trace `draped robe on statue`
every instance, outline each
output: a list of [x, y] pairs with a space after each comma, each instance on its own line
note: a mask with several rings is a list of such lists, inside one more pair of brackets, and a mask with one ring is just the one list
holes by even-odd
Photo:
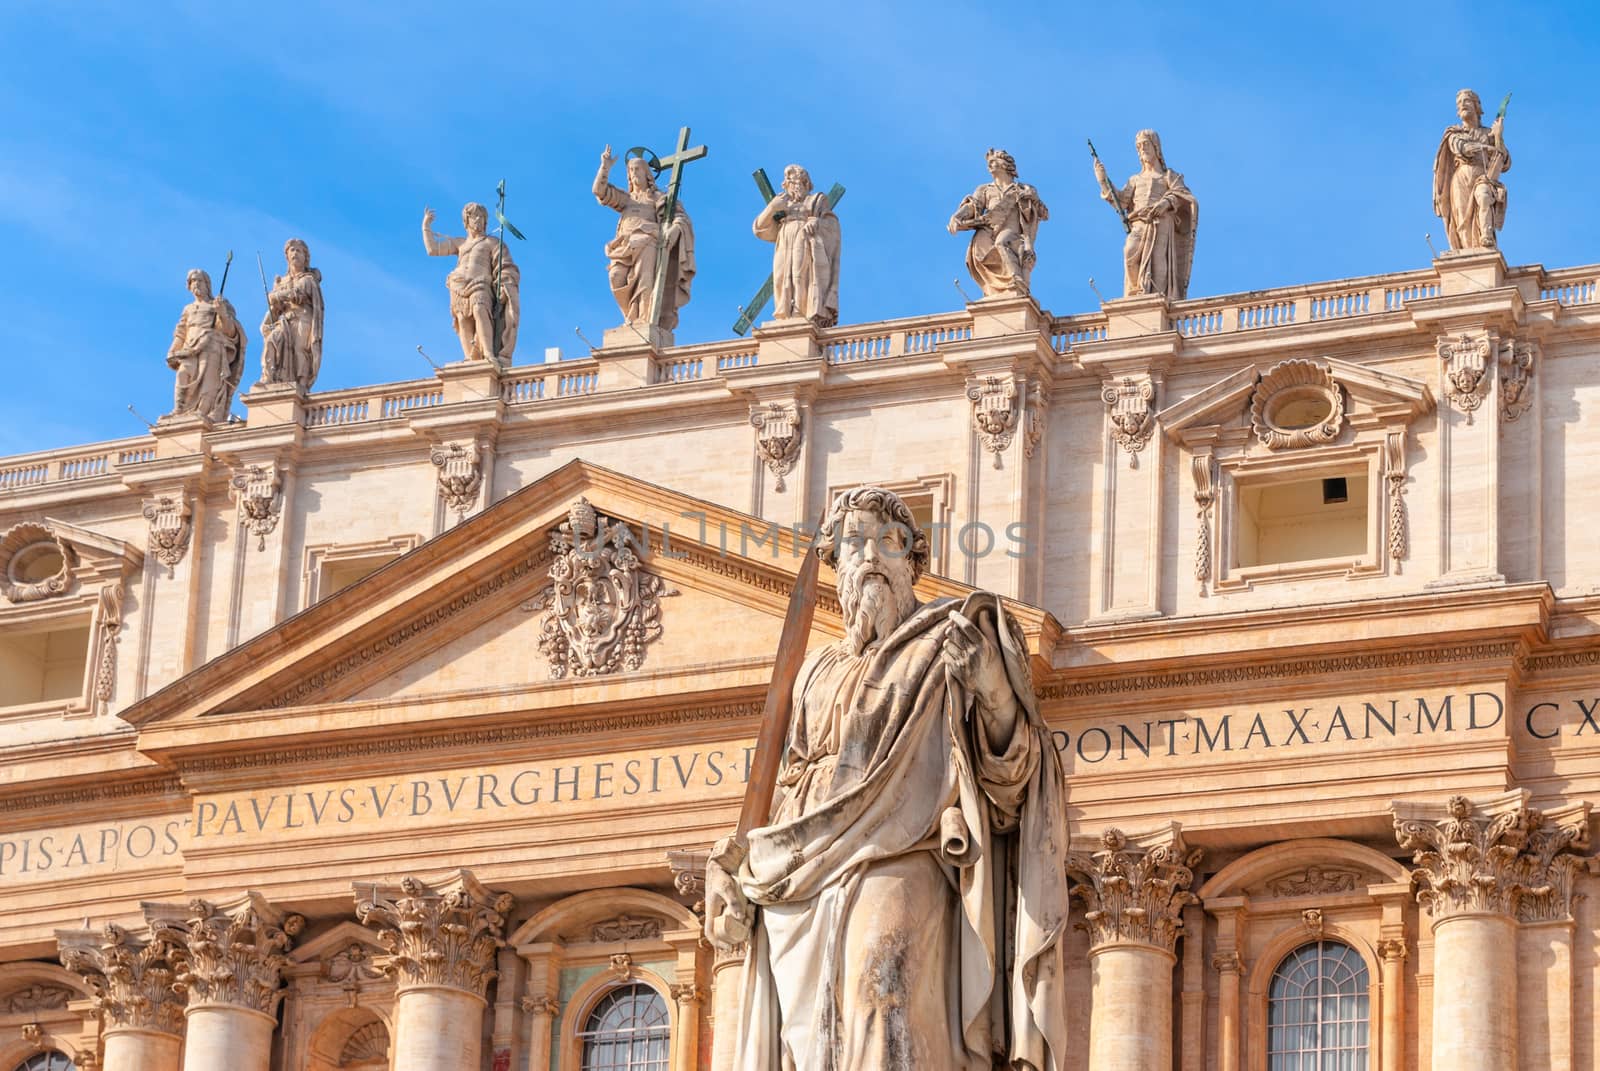
[[996, 1066], [1058, 1071], [1063, 1059], [1065, 999], [1062, 951], [1066, 913], [1064, 785], [1049, 733], [1038, 716], [1022, 641], [993, 594], [975, 593], [960, 608], [999, 646], [1019, 709], [1011, 737], [998, 750], [990, 746], [985, 712], [945, 668], [941, 649], [954, 599], [922, 605], [883, 642], [857, 656], [836, 643], [811, 654], [797, 682], [791, 729], [771, 824], [750, 833], [748, 858], [735, 878], [760, 913], [746, 963], [738, 1064], [739, 1071], [987, 1071]]
[[[1506, 187], [1496, 178], [1511, 168], [1510, 152], [1502, 146], [1496, 148], [1492, 128], [1461, 123], [1448, 128], [1443, 135], [1435, 157], [1433, 192], [1434, 211], [1445, 222], [1447, 242], [1452, 250], [1496, 247], [1496, 232], [1504, 226], [1506, 211]], [[1483, 201], [1490, 205], [1487, 214], [1478, 196], [1479, 186], [1487, 187]], [[1500, 167], [1495, 167], [1497, 153]]]
[[1130, 230], [1125, 242], [1125, 297], [1147, 294], [1164, 294], [1170, 302], [1186, 299], [1192, 267], [1198, 216], [1198, 202], [1186, 186], [1181, 174], [1171, 170], [1143, 171], [1130, 178], [1121, 191], [1113, 192], [1130, 218]]
[[[841, 236], [839, 220], [826, 193], [811, 193], [796, 202], [784, 197], [774, 199], [757, 218], [752, 227], [757, 237], [775, 243], [773, 267], [774, 314], [776, 318], [801, 317], [823, 326], [833, 326], [838, 321], [838, 295]], [[806, 235], [806, 223], [813, 222], [815, 234]], [[779, 212], [784, 213], [782, 220], [775, 218]]]

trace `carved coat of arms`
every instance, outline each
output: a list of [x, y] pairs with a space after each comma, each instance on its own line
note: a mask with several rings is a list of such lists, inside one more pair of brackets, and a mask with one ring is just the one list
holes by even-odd
[[551, 533], [550, 585], [528, 604], [527, 609], [544, 612], [538, 646], [549, 662], [551, 678], [598, 676], [642, 667], [647, 646], [662, 634], [660, 598], [679, 594], [661, 578], [644, 570], [637, 552], [638, 542], [626, 525], [600, 515], [585, 498], [573, 503], [568, 520]]

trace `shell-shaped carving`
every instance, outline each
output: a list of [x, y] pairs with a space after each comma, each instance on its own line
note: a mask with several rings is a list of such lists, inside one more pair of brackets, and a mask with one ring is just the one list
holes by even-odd
[[1331, 442], [1337, 438], [1343, 428], [1345, 413], [1344, 393], [1327, 366], [1307, 359], [1290, 359], [1275, 365], [1259, 379], [1251, 397], [1250, 412], [1252, 427], [1258, 439], [1270, 450], [1295, 448]]
[[0, 593], [13, 603], [33, 602], [63, 594], [70, 588], [76, 558], [72, 548], [61, 540], [46, 526], [35, 523], [25, 522], [14, 526], [0, 536]]
[[390, 1040], [389, 1035], [383, 1023], [375, 1021], [360, 1027], [348, 1038], [340, 1053], [340, 1067], [353, 1067], [367, 1064], [374, 1061], [387, 1061]]

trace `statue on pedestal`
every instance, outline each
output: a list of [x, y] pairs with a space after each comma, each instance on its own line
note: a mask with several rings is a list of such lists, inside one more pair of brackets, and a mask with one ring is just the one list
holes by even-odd
[[311, 390], [319, 373], [322, 354], [324, 310], [320, 270], [310, 267], [308, 246], [302, 239], [292, 238], [285, 245], [286, 273], [275, 278], [267, 294], [267, 311], [261, 325], [264, 342], [262, 384], [295, 383], [303, 393]]
[[809, 654], [799, 671], [771, 811], [746, 840], [719, 840], [707, 868], [707, 928], [721, 947], [748, 940], [736, 1067], [744, 1071], [971, 1071], [995, 1067], [1056, 1071], [1064, 1065], [1065, 999], [1063, 953], [1068, 895], [1063, 777], [1051, 736], [1037, 713], [1023, 637], [995, 594], [919, 603], [912, 586], [928, 562], [928, 542], [904, 502], [887, 490], [863, 486], [837, 496], [823, 525], [817, 552], [835, 568], [846, 636]]
[[1455, 98], [1460, 123], [1446, 129], [1436, 153], [1433, 186], [1433, 211], [1443, 219], [1450, 250], [1497, 248], [1497, 231], [1504, 225], [1508, 192], [1499, 177], [1511, 168], [1511, 158], [1503, 140], [1504, 102], [1491, 127], [1482, 126], [1483, 107], [1477, 94], [1471, 89], [1461, 89]]
[[1048, 219], [1048, 209], [1033, 186], [1018, 182], [1015, 159], [1008, 152], [992, 147], [985, 158], [993, 180], [979, 187], [963, 200], [946, 227], [950, 234], [966, 229], [974, 232], [967, 254], [967, 268], [986, 296], [1027, 296], [1030, 291], [1030, 275], [1036, 259], [1035, 244], [1039, 223]]
[[688, 303], [695, 270], [693, 225], [681, 201], [676, 203], [672, 221], [663, 228], [669, 195], [658, 188], [649, 163], [643, 156], [631, 156], [626, 163], [627, 190], [609, 184], [609, 175], [616, 159], [609, 144], [605, 146], [591, 190], [599, 203], [620, 213], [615, 237], [605, 245], [610, 288], [626, 323], [638, 327], [650, 326], [651, 308], [658, 270], [667, 273], [657, 327], [670, 331], [677, 327], [680, 307]]
[[502, 237], [487, 234], [487, 208], [480, 203], [467, 203], [461, 214], [468, 235], [463, 238], [436, 235], [431, 228], [436, 212], [426, 207], [421, 228], [425, 248], [429, 256], [457, 255], [459, 264], [446, 276], [451, 298], [452, 319], [466, 360], [485, 360], [502, 367], [509, 365], [513, 358], [520, 318], [520, 274]]
[[796, 163], [785, 168], [781, 190], [752, 223], [755, 236], [774, 243], [773, 278], [774, 319], [803, 318], [820, 327], [831, 327], [838, 323], [838, 291], [841, 233], [839, 220], [826, 193], [815, 192], [808, 171]]
[[1128, 180], [1119, 192], [1111, 185], [1104, 166], [1096, 156], [1094, 167], [1102, 197], [1116, 207], [1128, 231], [1124, 249], [1124, 297], [1162, 293], [1170, 302], [1186, 299], [1192, 267], [1198, 217], [1198, 201], [1185, 185], [1182, 175], [1167, 168], [1158, 133], [1148, 128], [1137, 133], [1135, 143], [1142, 169]]
[[243, 375], [247, 337], [230, 302], [220, 295], [213, 297], [210, 277], [203, 269], [192, 269], [187, 276], [187, 286], [195, 300], [182, 311], [167, 357], [168, 364], [176, 373], [173, 414], [192, 413], [212, 422], [228, 421], [233, 397]]

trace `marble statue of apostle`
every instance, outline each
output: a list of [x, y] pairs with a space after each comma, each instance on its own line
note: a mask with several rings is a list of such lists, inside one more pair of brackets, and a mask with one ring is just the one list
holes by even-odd
[[[461, 214], [468, 235], [462, 238], [436, 235], [431, 228], [436, 213], [430, 208], [425, 209], [421, 230], [426, 251], [431, 256], [456, 255], [459, 261], [446, 278], [451, 297], [452, 320], [467, 361], [483, 359], [502, 366], [512, 363], [520, 318], [520, 274], [503, 239], [487, 234], [487, 208], [480, 203], [467, 203]], [[496, 345], [496, 312], [500, 318]]]
[[1455, 98], [1460, 123], [1446, 128], [1436, 154], [1433, 184], [1433, 211], [1443, 219], [1450, 249], [1493, 248], [1497, 246], [1497, 233], [1504, 223], [1508, 194], [1499, 176], [1511, 168], [1511, 158], [1502, 138], [1503, 117], [1497, 118], [1489, 128], [1482, 125], [1483, 109], [1478, 95], [1471, 89], [1461, 89]]
[[830, 327], [838, 323], [838, 289], [841, 234], [839, 221], [826, 194], [815, 192], [807, 170], [796, 163], [785, 168], [782, 189], [752, 223], [755, 236], [774, 243], [773, 276], [774, 318], [805, 318], [819, 327]]
[[209, 274], [199, 268], [188, 272], [187, 285], [194, 299], [183, 311], [177, 324], [166, 362], [176, 373], [173, 413], [193, 413], [213, 422], [227, 422], [233, 398], [243, 375], [247, 338], [233, 307], [223, 296], [213, 296]]
[[628, 188], [624, 190], [610, 184], [608, 176], [616, 158], [607, 144], [591, 189], [598, 202], [620, 213], [615, 237], [605, 247], [610, 287], [626, 323], [641, 327], [649, 321], [658, 263], [667, 274], [657, 326], [670, 331], [677, 326], [680, 307], [688, 303], [695, 270], [693, 226], [682, 202], [676, 203], [673, 222], [666, 228], [664, 249], [661, 242], [667, 194], [657, 187], [648, 163], [641, 156], [628, 159], [626, 167]]
[[1125, 242], [1124, 297], [1161, 293], [1170, 301], [1183, 300], [1187, 295], [1193, 260], [1198, 217], [1198, 201], [1186, 187], [1182, 175], [1167, 168], [1158, 134], [1149, 129], [1138, 132], [1135, 142], [1142, 169], [1117, 190], [1112, 187], [1103, 165], [1097, 159], [1094, 166], [1103, 199], [1119, 204], [1131, 227]]
[[1048, 209], [1033, 186], [1018, 182], [1015, 160], [1008, 152], [991, 147], [985, 158], [993, 180], [979, 187], [962, 201], [946, 226], [950, 234], [966, 229], [974, 232], [967, 254], [967, 268], [986, 296], [1007, 295], [1026, 296], [1029, 292], [1031, 272], [1036, 259], [1035, 244], [1039, 224], [1048, 218]]
[[275, 278], [267, 296], [268, 308], [260, 327], [264, 342], [262, 384], [295, 383], [303, 393], [311, 391], [319, 372], [322, 355], [324, 310], [320, 270], [310, 266], [308, 245], [301, 239], [292, 237], [285, 245], [286, 273]]
[[791, 722], [770, 818], [742, 844], [729, 837], [715, 845], [707, 871], [707, 932], [722, 946], [748, 940], [735, 1068], [741, 1071], [990, 1071], [991, 1067], [1053, 1071], [1063, 1067], [1065, 1001], [1063, 952], [1066, 911], [1064, 782], [1055, 749], [1037, 710], [1022, 636], [995, 594], [919, 603], [912, 586], [928, 562], [928, 543], [905, 504], [890, 491], [864, 486], [838, 495], [824, 523], [817, 551], [834, 567], [847, 636], [810, 653], [795, 684]]

